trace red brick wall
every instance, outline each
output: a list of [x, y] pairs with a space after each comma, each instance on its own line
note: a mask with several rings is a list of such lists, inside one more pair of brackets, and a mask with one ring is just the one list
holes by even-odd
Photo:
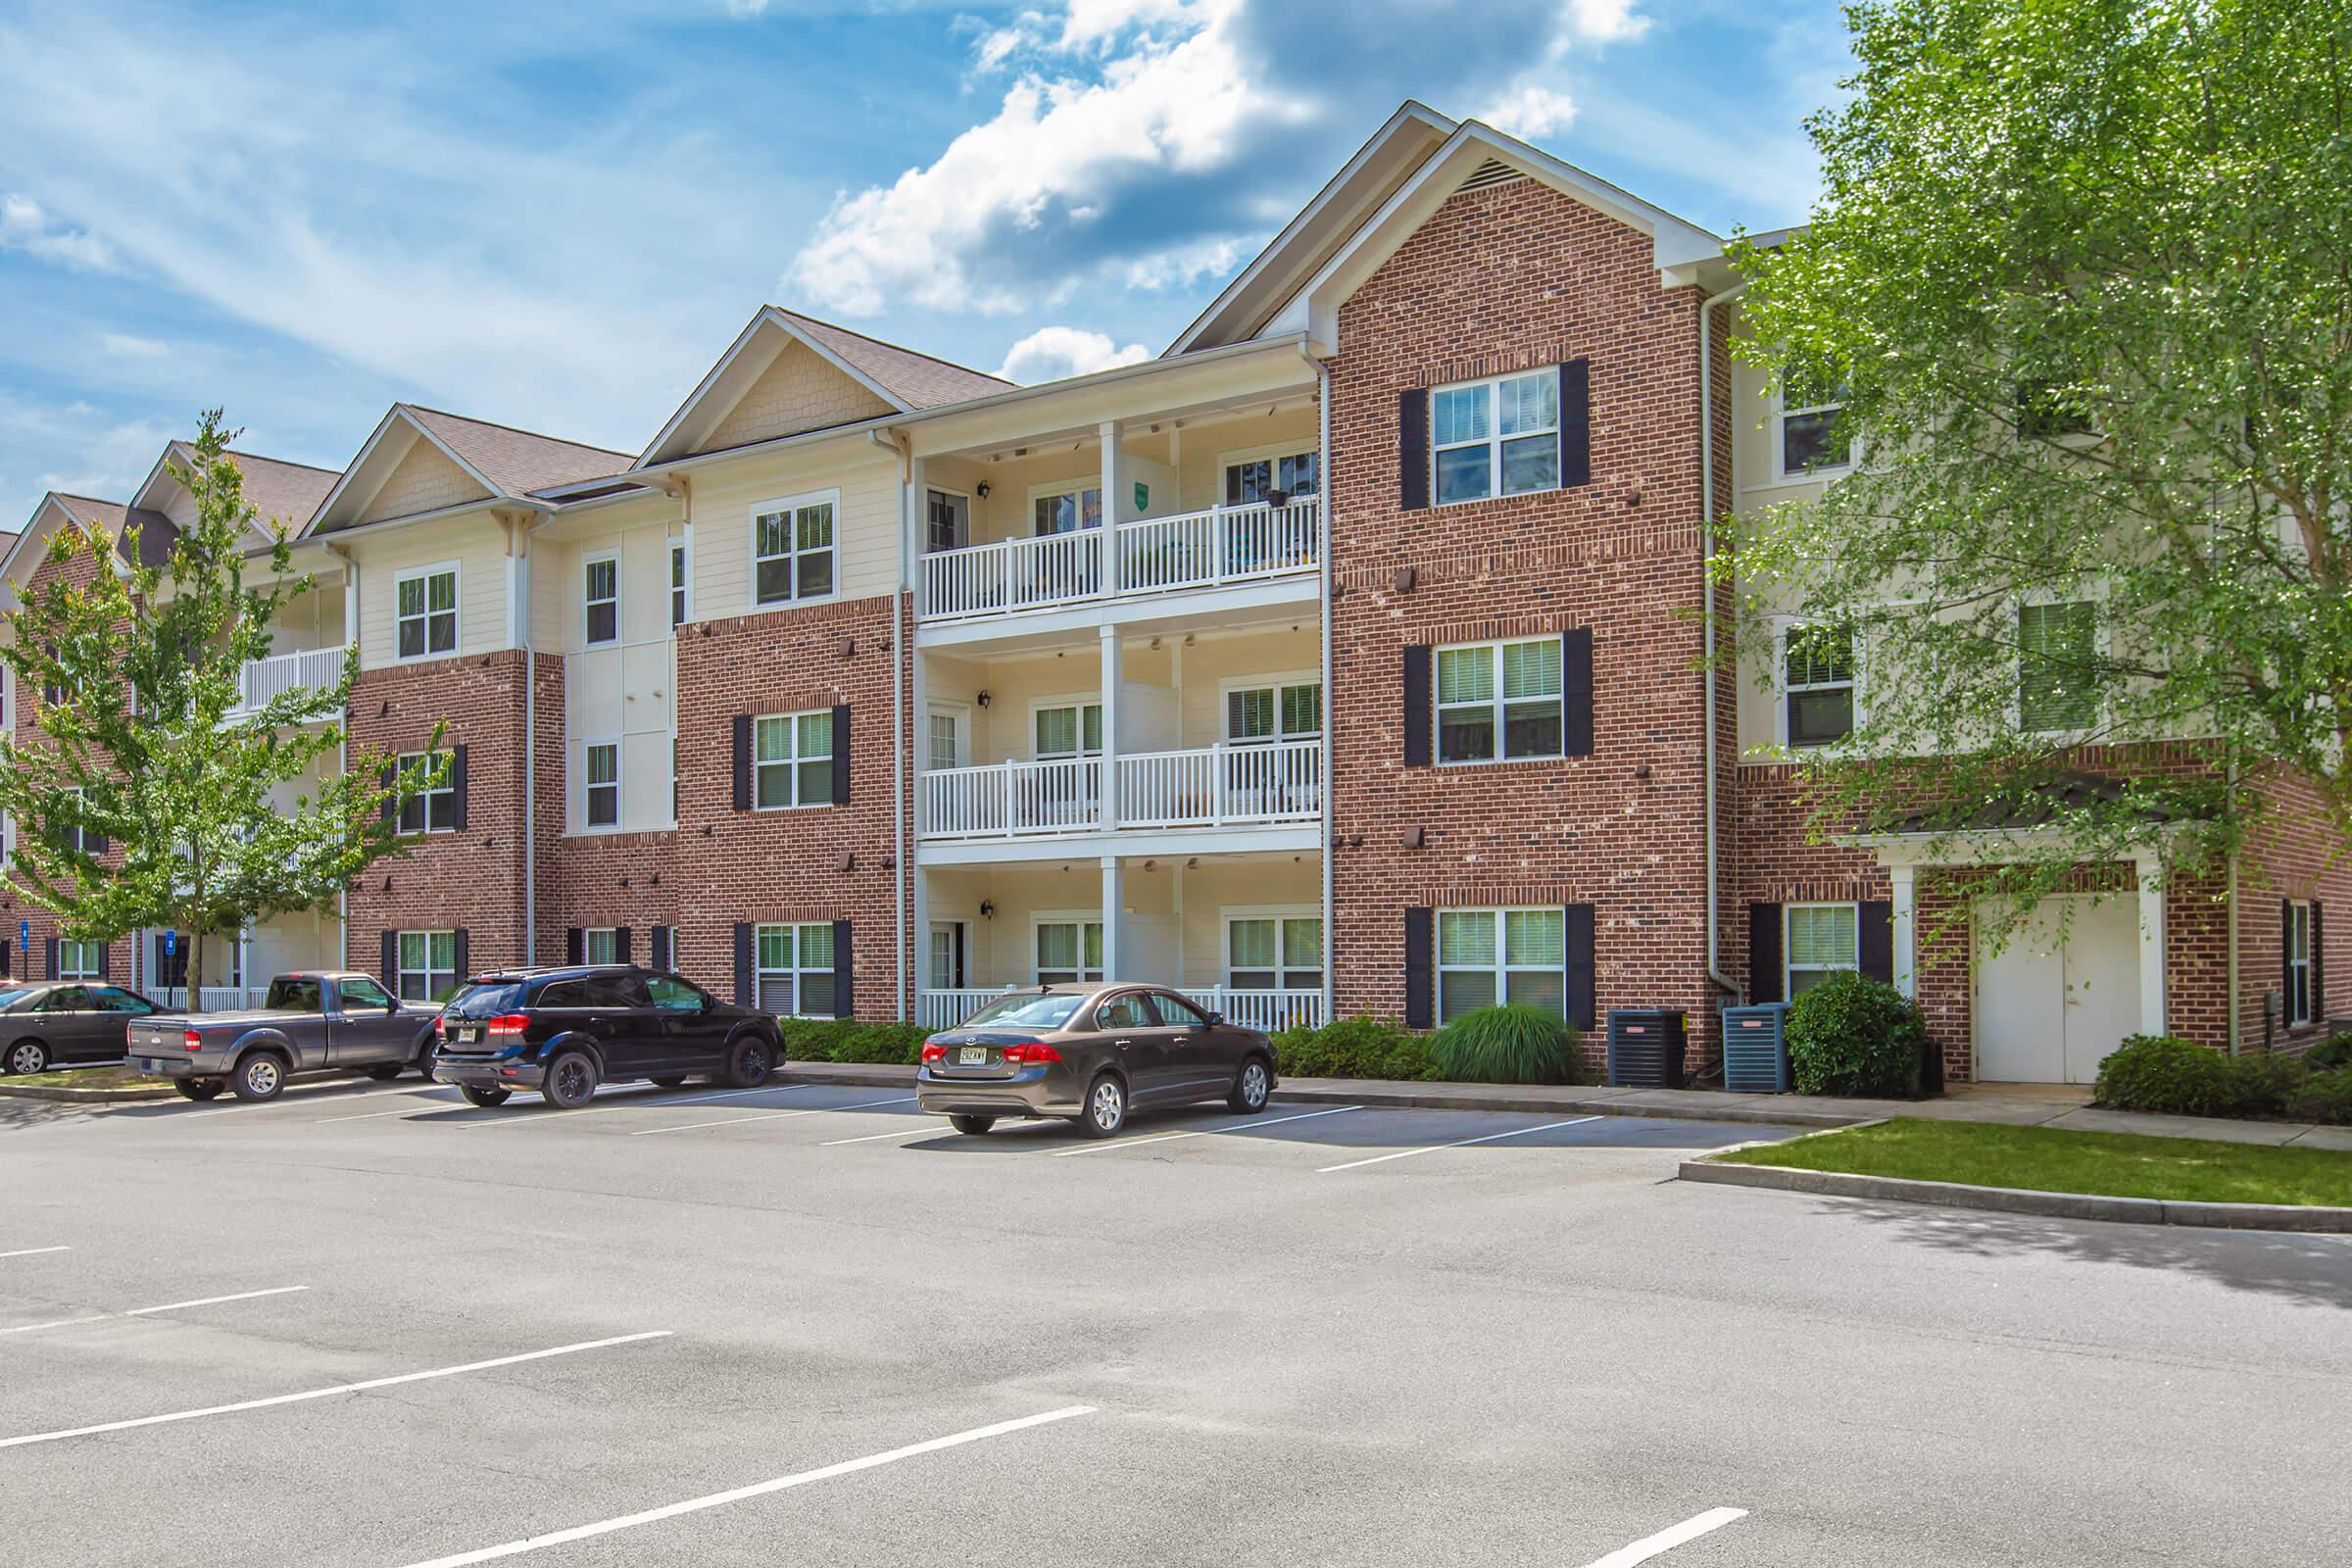
[[[1332, 694], [1335, 926], [1330, 948], [1339, 1011], [1402, 1012], [1403, 906], [1594, 904], [1597, 1005], [1684, 1008], [1697, 1042], [1708, 1038], [1703, 944], [1700, 706], [1700, 572], [1695, 289], [1660, 290], [1649, 238], [1529, 179], [1452, 197], [1343, 308], [1331, 382], [1333, 551]], [[1566, 760], [1416, 768], [1402, 766], [1401, 648], [1561, 631], [1589, 625], [1594, 638], [1594, 755]], [[1397, 392], [1581, 358], [1591, 361], [1592, 482], [1570, 490], [1406, 512], [1398, 507]], [[1406, 830], [1418, 827], [1427, 847], [1400, 848]], [[1416, 574], [1409, 592], [1396, 583], [1401, 566]]]
[[[2347, 864], [2345, 842], [2328, 822], [2315, 790], [2306, 780], [2278, 776], [2249, 780], [2244, 787], [2257, 805], [2240, 869], [2238, 1011], [2243, 1049], [2299, 1053], [2324, 1040], [2326, 1014], [2352, 1015], [2352, 864]], [[2266, 997], [2280, 990], [2282, 979], [2280, 900], [2315, 900], [2323, 908], [2321, 1010], [2310, 1028], [2290, 1029], [2267, 1016]]]

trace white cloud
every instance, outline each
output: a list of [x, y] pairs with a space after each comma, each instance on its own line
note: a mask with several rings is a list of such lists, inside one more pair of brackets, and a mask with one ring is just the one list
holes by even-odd
[[[147, 475], [169, 440], [181, 433], [163, 420], [151, 418], [110, 419], [82, 402], [49, 406], [0, 392], [0, 449], [11, 461], [12, 473], [0, 474], [0, 484], [19, 491], [27, 507], [40, 492], [51, 491], [126, 502], [133, 487]], [[0, 519], [0, 527], [19, 528], [22, 519]], [[39, 467], [15, 468], [16, 463], [46, 465]]]
[[1010, 347], [997, 374], [1024, 385], [1055, 380], [1145, 361], [1152, 357], [1150, 349], [1140, 342], [1117, 348], [1112, 338], [1101, 332], [1061, 325], [1049, 325], [1031, 333]]
[[112, 270], [117, 261], [105, 242], [87, 231], [56, 222], [32, 198], [13, 192], [0, 197], [0, 249], [18, 249], [37, 258], [84, 270]]
[[1568, 13], [1573, 31], [1588, 41], [1604, 42], [1627, 40], [1641, 36], [1649, 24], [1648, 19], [1635, 13], [1636, 0], [1569, 0]]
[[1575, 106], [1567, 94], [1540, 86], [1525, 86], [1487, 109], [1480, 117], [1496, 128], [1524, 140], [1537, 141], [1566, 128], [1575, 117]]
[[102, 352], [114, 357], [132, 359], [155, 359], [167, 356], [170, 352], [169, 346], [160, 340], [114, 331], [100, 331], [96, 338]]

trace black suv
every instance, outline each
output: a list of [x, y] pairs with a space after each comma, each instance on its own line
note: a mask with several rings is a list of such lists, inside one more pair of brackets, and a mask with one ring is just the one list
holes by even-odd
[[442, 1010], [435, 1079], [458, 1086], [473, 1105], [501, 1105], [515, 1089], [536, 1089], [550, 1105], [568, 1109], [586, 1103], [600, 1083], [643, 1079], [672, 1087], [691, 1074], [710, 1074], [731, 1088], [758, 1088], [785, 1057], [781, 1036], [772, 1015], [720, 1001], [675, 974], [660, 973], [629, 965], [571, 965], [486, 973], [470, 978]]

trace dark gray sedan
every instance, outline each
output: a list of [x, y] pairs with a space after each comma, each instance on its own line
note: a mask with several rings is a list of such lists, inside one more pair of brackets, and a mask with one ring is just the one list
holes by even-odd
[[947, 1115], [957, 1131], [980, 1135], [1004, 1117], [1066, 1117], [1090, 1137], [1109, 1137], [1124, 1125], [1130, 1107], [1157, 1107], [1221, 1099], [1237, 1113], [1262, 1110], [1275, 1081], [1274, 1052], [1266, 1034], [1230, 1024], [1166, 987], [1116, 983], [1013, 992], [994, 1002], [956, 1028], [933, 1036], [923, 1045], [917, 1082], [921, 1110]]
[[34, 1075], [54, 1065], [110, 1062], [123, 1058], [126, 1027], [131, 1021], [165, 1010], [147, 998], [122, 988], [79, 981], [10, 984], [0, 990], [0, 1069], [11, 1075]]

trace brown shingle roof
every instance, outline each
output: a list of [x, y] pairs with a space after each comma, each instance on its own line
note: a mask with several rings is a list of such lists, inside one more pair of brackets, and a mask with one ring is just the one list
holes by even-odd
[[1014, 383], [777, 307], [769, 308], [910, 409], [922, 409], [970, 400], [1013, 389]]
[[633, 463], [631, 456], [404, 403], [399, 407], [506, 495], [519, 497], [532, 492], [621, 472]]
[[290, 534], [299, 531], [312, 517], [340, 477], [338, 471], [234, 451], [227, 454], [241, 471], [245, 499], [253, 506], [265, 536], [272, 520], [282, 524]]
[[127, 511], [125, 504], [62, 493], [53, 493], [54, 497], [69, 514], [86, 525], [100, 527], [112, 534], [120, 531]]

